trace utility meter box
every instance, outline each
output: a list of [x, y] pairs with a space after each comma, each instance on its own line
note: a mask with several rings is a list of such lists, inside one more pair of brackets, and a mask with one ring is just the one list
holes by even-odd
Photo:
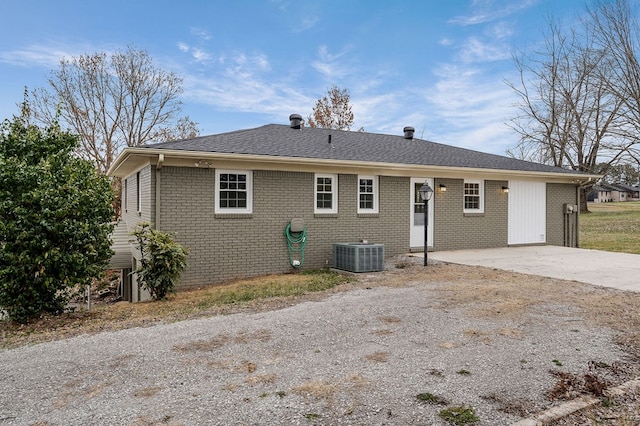
[[384, 271], [384, 244], [354, 243], [335, 243], [333, 247], [333, 268], [357, 273], [364, 272]]

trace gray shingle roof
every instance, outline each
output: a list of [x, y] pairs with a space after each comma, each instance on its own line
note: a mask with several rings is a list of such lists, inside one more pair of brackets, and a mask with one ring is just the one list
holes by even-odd
[[635, 192], [640, 190], [640, 188], [625, 184], [617, 183], [619, 184], [614, 184], [615, 186], [620, 188], [621, 190], [631, 192]]
[[576, 174], [580, 172], [510, 158], [418, 139], [406, 139], [402, 136], [315, 128], [292, 129], [289, 125], [270, 124], [256, 128], [144, 146], [146, 148], [185, 151], [262, 155], [290, 158], [330, 159], [351, 161], [476, 168], [498, 170], [507, 170]]
[[600, 191], [610, 191], [629, 192], [633, 192], [640, 191], [640, 188], [629, 185], [616, 183], [608, 184], [610, 183], [602, 183], [598, 185], [594, 185], [593, 189]]

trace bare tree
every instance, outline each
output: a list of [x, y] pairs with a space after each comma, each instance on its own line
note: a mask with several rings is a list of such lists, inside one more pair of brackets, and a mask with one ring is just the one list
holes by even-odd
[[[543, 50], [527, 55], [516, 56], [515, 61], [520, 77], [517, 83], [507, 82], [519, 97], [518, 109], [520, 113], [511, 120], [510, 125], [520, 136], [520, 143], [508, 153], [516, 157], [580, 171], [595, 173], [599, 162], [614, 164], [628, 152], [628, 140], [619, 136], [620, 116], [624, 101], [612, 91], [606, 77], [611, 75], [614, 64], [608, 51], [596, 42], [592, 26], [586, 25], [566, 31], [551, 21]], [[593, 183], [582, 186], [581, 211], [587, 211], [586, 196]]]
[[593, 8], [588, 9], [590, 20], [596, 42], [602, 50], [607, 51], [612, 65], [607, 74], [601, 77], [605, 79], [609, 91], [622, 101], [622, 106], [620, 110], [619, 125], [616, 129], [618, 139], [626, 142], [624, 149], [625, 156], [632, 159], [640, 167], [640, 65], [639, 61], [640, 37], [640, 26], [631, 8], [628, 0], [616, 0], [612, 2], [601, 2]]
[[631, 164], [627, 163], [622, 163], [614, 165], [605, 165], [606, 174], [602, 180], [607, 183], [619, 184], [636, 185], [640, 184], [640, 167], [638, 169]]
[[310, 127], [327, 128], [341, 130], [349, 130], [354, 120], [354, 116], [351, 110], [350, 99], [350, 95], [348, 89], [340, 89], [334, 84], [328, 91], [326, 95], [317, 100], [313, 110], [312, 115], [308, 116], [308, 123]]
[[169, 141], [194, 138], [199, 135], [199, 130], [196, 123], [190, 120], [188, 115], [177, 120], [173, 127], [164, 127], [155, 131], [151, 139], [155, 141]]
[[112, 54], [97, 53], [61, 60], [59, 69], [54, 71], [49, 79], [50, 90], [43, 88], [32, 91], [32, 113], [35, 120], [47, 125], [57, 119], [72, 132], [80, 135], [81, 143], [77, 153], [83, 158], [93, 161], [100, 172], [105, 173], [123, 147], [139, 145], [150, 142], [198, 135], [197, 125], [187, 117], [177, 119], [181, 109], [181, 103], [178, 98], [182, 91], [182, 79], [173, 72], [166, 72], [154, 66], [152, 59], [146, 51], [129, 48], [125, 51]]

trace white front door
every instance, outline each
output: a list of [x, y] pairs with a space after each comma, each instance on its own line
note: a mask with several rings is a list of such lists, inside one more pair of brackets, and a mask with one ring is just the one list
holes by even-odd
[[[433, 179], [415, 178], [411, 178], [410, 201], [411, 199], [410, 210], [410, 248], [423, 248], [425, 239], [424, 214], [424, 203], [420, 198], [419, 190], [426, 180], [433, 190], [434, 186]], [[428, 204], [428, 247], [433, 247], [433, 210], [433, 206], [435, 195], [435, 188], [434, 193]]]

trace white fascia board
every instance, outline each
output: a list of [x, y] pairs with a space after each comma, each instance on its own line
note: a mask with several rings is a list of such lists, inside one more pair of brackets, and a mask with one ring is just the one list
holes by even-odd
[[129, 147], [124, 150], [116, 160], [107, 173], [110, 176], [124, 177], [143, 164], [153, 163], [161, 154], [164, 158], [163, 166], [195, 167], [199, 160], [207, 161], [212, 168], [220, 167], [259, 170], [275, 170], [299, 172], [312, 172], [386, 175], [386, 176], [429, 177], [459, 179], [465, 176], [472, 176], [492, 180], [506, 180], [520, 178], [550, 182], [582, 184], [599, 179], [601, 175], [589, 174], [527, 171], [461, 167], [372, 162], [274, 156], [228, 153], [205, 152]]

